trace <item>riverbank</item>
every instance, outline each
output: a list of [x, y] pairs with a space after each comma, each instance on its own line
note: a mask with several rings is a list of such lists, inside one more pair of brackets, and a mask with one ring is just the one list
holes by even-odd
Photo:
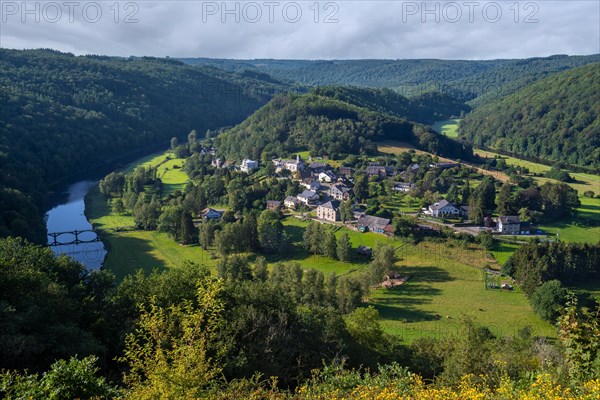
[[[122, 229], [135, 226], [133, 216], [126, 214], [118, 214], [113, 212], [109, 204], [110, 200], [100, 192], [97, 185], [88, 192], [85, 198], [85, 215], [100, 236], [108, 252], [104, 262], [104, 268], [114, 273], [118, 280], [141, 269], [148, 274], [153, 270], [163, 270], [167, 268], [179, 268], [187, 262], [195, 262], [204, 264], [212, 268], [216, 266], [216, 258], [210, 248], [207, 252], [198, 245], [179, 245], [165, 232]], [[165, 152], [150, 155], [133, 162], [123, 169], [124, 172], [131, 172], [138, 166], [153, 166], [160, 165], [158, 173], [163, 179], [163, 195], [178, 190], [183, 190], [187, 181], [187, 175], [182, 175], [182, 171], [178, 168], [174, 170], [173, 165], [181, 165], [182, 160], [178, 159], [165, 160]]]

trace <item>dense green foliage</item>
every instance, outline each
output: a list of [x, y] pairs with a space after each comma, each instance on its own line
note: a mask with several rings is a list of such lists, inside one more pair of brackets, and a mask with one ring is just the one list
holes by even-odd
[[329, 97], [379, 112], [391, 114], [410, 121], [430, 124], [437, 120], [458, 116], [470, 110], [467, 105], [447, 95], [436, 92], [427, 93], [411, 98], [407, 98], [389, 89], [378, 89], [336, 86], [315, 88], [312, 93], [322, 96]]
[[285, 95], [277, 96], [242, 123], [218, 136], [216, 140], [218, 152], [228, 158], [236, 159], [249, 158], [266, 161], [282, 155], [308, 149], [315, 155], [327, 155], [333, 159], [342, 154], [376, 154], [375, 140], [391, 139], [408, 142], [420, 148], [436, 154], [442, 154], [468, 160], [473, 155], [470, 147], [437, 134], [426, 127], [388, 114], [384, 114], [328, 97], [312, 93], [304, 95]]
[[519, 247], [512, 256], [510, 260], [511, 268], [514, 272], [514, 277], [527, 296], [531, 297], [534, 293], [543, 283], [556, 279], [566, 285], [570, 285], [600, 278], [600, 244], [591, 245], [587, 244], [557, 242], [553, 243], [547, 242], [541, 243], [533, 241]]
[[65, 256], [56, 258], [50, 249], [27, 246], [19, 239], [0, 239], [0, 324], [2, 328], [0, 335], [0, 352], [1, 368], [26, 368], [35, 371], [47, 368], [52, 362], [59, 358], [65, 358], [77, 354], [81, 356], [93, 354], [103, 357], [108, 353], [106, 344], [110, 339], [111, 320], [106, 313], [105, 294], [112, 286], [114, 277], [108, 272], [87, 272], [82, 265]]
[[460, 127], [461, 135], [478, 146], [484, 146], [526, 156], [596, 168], [600, 167], [600, 107], [600, 64], [596, 63], [572, 70], [553, 75], [485, 106], [476, 109], [463, 120]]
[[208, 68], [191, 67], [175, 60], [147, 58], [117, 58], [90, 56], [80, 57], [48, 50], [17, 51], [1, 49], [0, 55], [0, 172], [2, 179], [0, 186], [0, 236], [19, 235], [38, 242], [44, 241], [40, 210], [49, 185], [74, 179], [84, 172], [94, 172], [99, 166], [116, 161], [115, 157], [166, 142], [171, 136], [182, 136], [194, 128], [200, 132], [238, 123], [264, 103], [283, 85]]
[[[402, 373], [416, 372], [444, 387], [457, 386], [468, 373], [476, 383], [485, 383], [494, 389], [510, 380], [528, 386], [531, 372], [551, 374], [553, 380], [580, 390], [582, 381], [598, 377], [598, 321], [594, 314], [568, 304], [560, 319], [561, 346], [538, 340], [525, 329], [512, 337], [496, 337], [486, 328], [465, 320], [461, 332], [438, 339], [419, 339], [408, 346], [382, 331], [375, 308], [361, 308], [364, 286], [351, 277], [324, 276], [315, 270], [303, 270], [299, 264], [278, 264], [268, 273], [260, 257], [253, 266], [238, 256], [238, 264], [246, 273], [229, 275], [222, 279], [212, 276], [206, 268], [191, 263], [160, 273], [129, 275], [118, 285], [105, 273], [84, 274], [82, 266], [63, 257], [55, 258], [50, 251], [12, 239], [0, 239], [0, 285], [2, 296], [2, 325], [10, 327], [12, 335], [0, 335], [3, 352], [0, 367], [48, 371], [41, 375], [5, 371], [0, 374], [0, 394], [8, 398], [87, 398], [119, 394], [127, 398], [188, 398], [211, 397], [231, 398], [264, 388], [266, 377], [274, 376], [272, 391], [285, 397], [293, 393], [286, 390], [311, 385], [315, 394], [348, 389], [361, 385], [361, 379], [341, 367], [374, 369], [379, 365], [382, 380], [400, 371], [395, 363], [406, 366]], [[39, 349], [51, 337], [53, 345], [34, 357], [14, 358], [15, 352], [24, 348], [14, 341], [16, 329], [28, 334], [27, 349]], [[384, 271], [391, 255], [382, 247], [371, 270]], [[72, 355], [101, 354], [101, 371], [94, 364], [94, 358], [75, 360]], [[568, 255], [580, 264], [574, 249]], [[109, 376], [117, 383], [113, 386], [102, 376]], [[119, 364], [106, 362], [117, 357]], [[36, 325], [45, 319], [53, 322]], [[59, 310], [54, 304], [61, 301]]]
[[378, 88], [391, 88], [402, 94], [416, 96], [431, 92], [441, 92], [461, 101], [469, 101], [472, 106], [479, 106], [511, 93], [549, 74], [600, 61], [599, 55], [583, 56], [556, 55], [542, 58], [468, 61], [462, 60], [438, 60], [434, 59], [418, 60], [318, 60], [314, 61], [302, 60], [232, 60], [210, 59], [182, 59], [184, 62], [197, 65], [209, 65], [232, 71], [257, 71], [269, 74], [274, 77], [313, 86], [334, 85], [349, 85]]

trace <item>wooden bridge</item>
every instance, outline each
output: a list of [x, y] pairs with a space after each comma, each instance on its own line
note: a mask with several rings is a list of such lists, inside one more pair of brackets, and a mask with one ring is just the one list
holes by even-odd
[[[96, 231], [89, 229], [91, 230], [79, 230], [60, 232], [46, 233], [49, 239], [48, 246], [75, 245], [87, 243], [97, 242], [101, 240]], [[80, 235], [88, 233], [88, 232], [92, 232], [95, 236], [92, 238], [80, 238]], [[64, 235], [67, 236], [67, 240], [63, 241], [62, 242], [59, 238]]]

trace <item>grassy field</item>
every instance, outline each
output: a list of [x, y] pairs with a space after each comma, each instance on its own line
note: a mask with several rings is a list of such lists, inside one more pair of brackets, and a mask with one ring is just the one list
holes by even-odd
[[503, 265], [510, 256], [520, 245], [498, 241], [494, 241], [494, 246], [491, 251], [491, 253], [494, 257], [500, 266]]
[[[401, 273], [409, 276], [408, 282], [394, 289], [375, 289], [368, 302], [379, 310], [384, 328], [387, 332], [398, 335], [408, 342], [423, 336], [440, 336], [459, 332], [462, 316], [468, 316], [476, 322], [490, 327], [494, 333], [501, 335], [512, 335], [525, 326], [532, 326], [536, 335], [555, 337], [555, 331], [551, 326], [534, 315], [525, 296], [519, 291], [484, 290], [482, 268], [489, 267], [499, 268], [499, 265], [489, 253], [473, 245], [468, 248], [441, 243], [423, 242], [416, 246], [371, 233], [364, 234], [341, 227], [335, 234], [339, 236], [345, 230], [350, 236], [354, 251], [360, 244], [374, 248], [379, 241], [388, 242], [397, 247], [398, 266]], [[291, 236], [292, 250], [283, 260], [269, 259], [270, 264], [280, 261], [297, 261], [305, 268], [313, 268], [326, 273], [333, 271], [340, 275], [357, 273], [367, 267], [369, 261], [355, 254], [350, 262], [344, 263], [322, 256], [313, 256], [301, 248], [302, 235], [308, 223], [291, 216], [284, 220], [285, 231]], [[514, 245], [501, 245], [492, 254], [508, 254]]]
[[101, 236], [108, 250], [107, 256], [103, 267], [113, 272], [119, 280], [138, 269], [148, 272], [154, 269], [160, 269], [178, 267], [185, 261], [192, 261], [213, 267], [217, 263], [210, 251], [204, 251], [200, 246], [194, 245], [181, 246], [165, 233], [154, 231], [126, 231], [116, 232], [117, 228], [130, 227], [134, 225], [132, 216], [119, 215], [112, 213], [107, 203], [107, 198], [95, 189], [86, 196], [86, 215], [95, 228], [102, 230]]
[[550, 235], [554, 236], [559, 233], [560, 240], [572, 242], [579, 242], [598, 243], [600, 240], [600, 198], [596, 198], [592, 199], [584, 197], [580, 197], [581, 205], [577, 210], [577, 216], [565, 218], [550, 224], [539, 226], [539, 229]]
[[[492, 152], [481, 150], [475, 150], [474, 152], [482, 157], [493, 158], [497, 156], [505, 160], [508, 165], [522, 166], [528, 168], [532, 173], [539, 174], [543, 174], [550, 170], [550, 166], [545, 165], [512, 157], [500, 155]], [[600, 177], [594, 175], [582, 173], [574, 173], [570, 171], [569, 172], [576, 181], [568, 184], [580, 193], [580, 197], [585, 191], [592, 190], [596, 195], [600, 195]], [[534, 177], [540, 186], [547, 182], [556, 182], [556, 180], [542, 177]]]
[[467, 316], [477, 323], [487, 326], [497, 335], [512, 335], [525, 326], [531, 326], [536, 335], [555, 337], [555, 332], [553, 328], [534, 314], [524, 294], [518, 291], [485, 290], [483, 282], [483, 276], [480, 266], [485, 265], [489, 260], [476, 250], [464, 251], [463, 259], [452, 256], [454, 249], [432, 243], [422, 243], [417, 246], [406, 247], [406, 251], [399, 253], [402, 257], [398, 264], [400, 272], [410, 278], [405, 284], [391, 289], [376, 289], [369, 302], [378, 309], [382, 318], [382, 323], [387, 332], [398, 335], [408, 342], [423, 336], [439, 337], [459, 332], [462, 318]]
[[344, 232], [348, 233], [350, 239], [353, 247], [352, 258], [347, 262], [343, 262], [320, 255], [313, 255], [306, 251], [302, 246], [304, 230], [308, 226], [309, 222], [296, 218], [292, 216], [288, 216], [283, 222], [286, 234], [290, 236], [291, 250], [286, 253], [284, 257], [277, 257], [271, 256], [268, 260], [271, 265], [280, 262], [288, 262], [286, 261], [298, 262], [305, 268], [312, 268], [320, 271], [326, 274], [332, 272], [341, 275], [354, 273], [365, 267], [369, 260], [362, 256], [356, 254], [356, 249], [361, 245], [375, 248], [378, 242], [385, 243], [390, 243], [395, 246], [402, 246], [402, 241], [374, 233], [362, 233], [337, 226], [336, 236], [338, 237]]
[[460, 123], [460, 119], [451, 119], [449, 120], [445, 120], [437, 122], [431, 127], [436, 131], [449, 137], [454, 138], [458, 138], [458, 128]]

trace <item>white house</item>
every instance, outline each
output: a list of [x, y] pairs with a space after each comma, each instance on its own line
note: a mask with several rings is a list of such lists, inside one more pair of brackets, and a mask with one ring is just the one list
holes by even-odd
[[222, 216], [224, 212], [221, 210], [217, 210], [210, 208], [204, 208], [200, 213], [201, 217], [206, 220], [216, 219], [220, 219]]
[[334, 181], [337, 177], [336, 176], [333, 172], [329, 171], [319, 172], [318, 179], [319, 181], [324, 182], [330, 183]]
[[394, 191], [403, 192], [408, 192], [416, 186], [412, 183], [402, 182], [396, 182], [393, 189]]
[[305, 191], [298, 195], [297, 197], [298, 201], [306, 205], [308, 205], [315, 202], [316, 201], [320, 198], [318, 194], [314, 191], [309, 190], [305, 190]]
[[339, 210], [340, 202], [336, 200], [333, 200], [322, 204], [317, 207], [317, 218], [329, 221], [334, 222], [338, 221], [340, 219], [340, 215]]
[[244, 159], [241, 164], [240, 166], [240, 170], [244, 172], [249, 172], [253, 170], [258, 169], [258, 161], [248, 159]]
[[505, 234], [509, 234], [516, 235], [520, 234], [520, 230], [521, 222], [519, 216], [498, 216], [497, 227], [499, 232]]
[[284, 206], [287, 208], [295, 209], [298, 203], [298, 199], [297, 198], [292, 196], [289, 196], [284, 199]]
[[305, 166], [298, 154], [295, 159], [276, 159], [272, 160], [275, 166], [277, 172], [284, 170], [288, 170], [293, 173], [295, 172], [304, 170]]
[[444, 199], [429, 206], [428, 212], [434, 217], [440, 218], [458, 216], [462, 214], [460, 208]]

